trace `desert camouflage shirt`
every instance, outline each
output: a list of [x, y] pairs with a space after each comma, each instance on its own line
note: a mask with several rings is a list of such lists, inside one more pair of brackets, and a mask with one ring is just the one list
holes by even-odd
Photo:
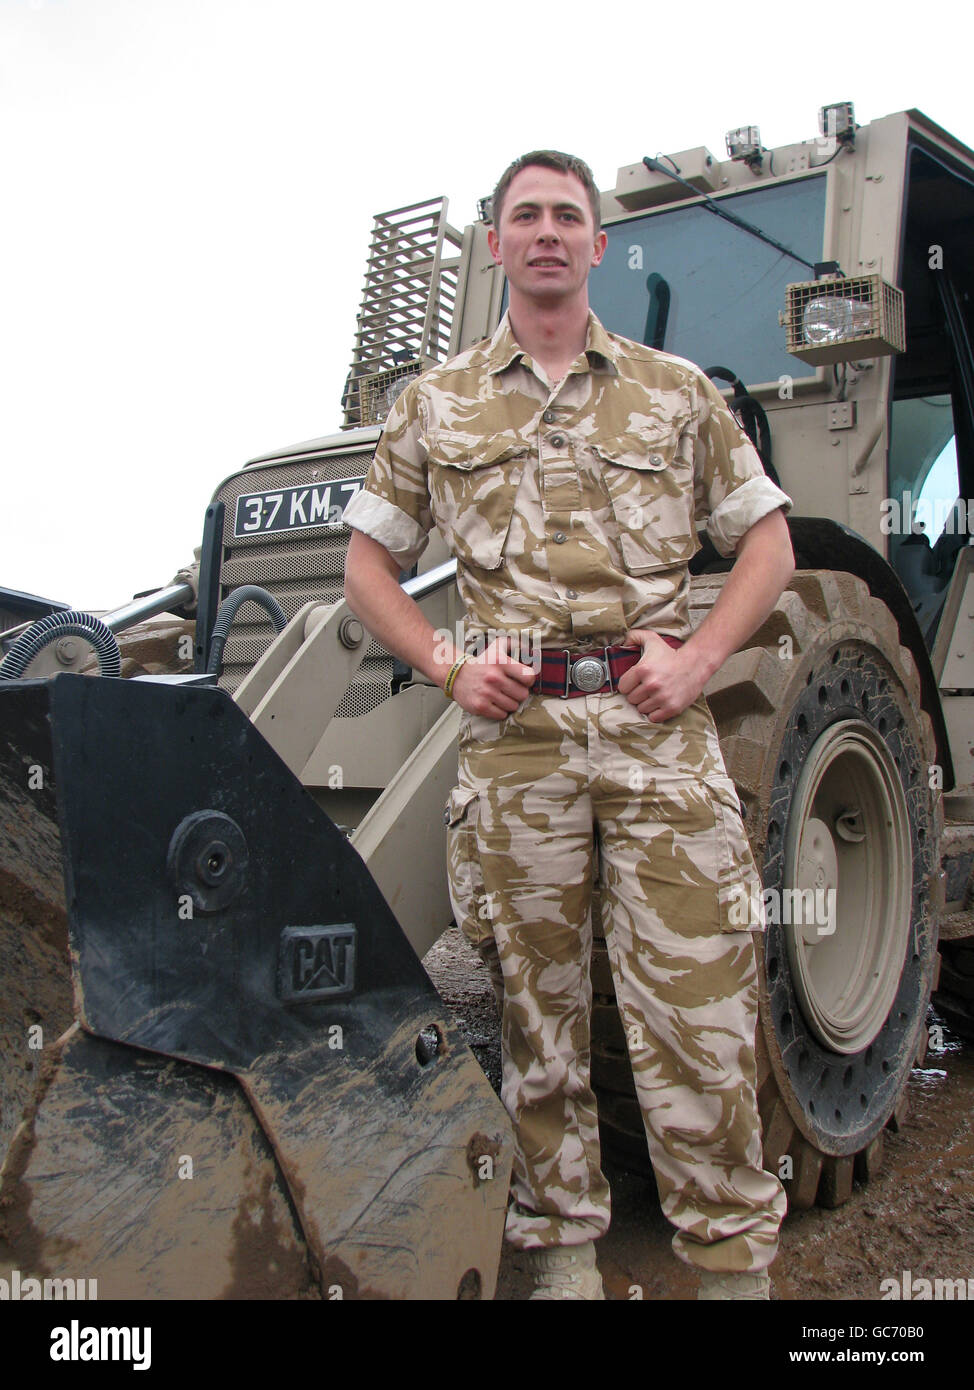
[[695, 521], [701, 520], [720, 554], [729, 556], [754, 522], [791, 500], [765, 476], [759, 457], [712, 383], [693, 365], [608, 332], [590, 313], [586, 347], [555, 385], [515, 340], [506, 314], [492, 337], [410, 383], [391, 410], [363, 489], [346, 508], [344, 521], [378, 541], [407, 569], [418, 558], [435, 523], [458, 560], [458, 585], [469, 616], [468, 636], [518, 630], [542, 646], [580, 650], [621, 642], [630, 628], [646, 628], [677, 637], [688, 636], [689, 561], [699, 547]]

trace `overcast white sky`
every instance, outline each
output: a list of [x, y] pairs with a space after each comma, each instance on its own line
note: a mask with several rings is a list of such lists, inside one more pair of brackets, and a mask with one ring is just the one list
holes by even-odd
[[654, 153], [705, 145], [722, 158], [727, 128], [757, 122], [767, 146], [815, 136], [819, 105], [851, 98], [860, 123], [912, 105], [974, 145], [969, 49], [959, 27], [960, 5], [788, 6], [770, 3], [617, 6], [409, 3], [326, 4], [311, 0], [0, 0], [0, 468], [0, 584], [91, 608], [117, 607], [136, 591], [165, 583], [199, 544], [204, 510], [218, 483], [251, 456], [338, 429], [372, 216], [376, 212], [446, 193], [454, 225], [466, 224], [508, 160], [527, 149], [554, 145], [587, 158], [601, 187], [614, 187], [616, 168]]

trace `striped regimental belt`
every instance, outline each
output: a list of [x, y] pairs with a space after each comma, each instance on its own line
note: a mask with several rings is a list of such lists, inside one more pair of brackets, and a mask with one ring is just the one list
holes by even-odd
[[[541, 667], [535, 693], [543, 695], [556, 695], [566, 698], [583, 695], [614, 692], [619, 678], [640, 660], [643, 649], [616, 646], [585, 653], [571, 653], [566, 650], [541, 650]], [[658, 633], [671, 648], [677, 649], [683, 645], [681, 639]]]

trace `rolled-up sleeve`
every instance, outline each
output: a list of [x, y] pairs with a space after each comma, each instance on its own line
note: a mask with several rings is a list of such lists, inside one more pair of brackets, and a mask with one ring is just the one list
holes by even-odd
[[695, 510], [697, 519], [705, 521], [707, 532], [719, 554], [726, 557], [733, 555], [741, 538], [761, 518], [779, 508], [791, 509], [792, 499], [768, 478], [758, 453], [711, 381], [701, 373], [697, 379], [692, 426], [695, 430], [694, 462]]
[[379, 441], [362, 489], [346, 507], [343, 518], [347, 525], [369, 536], [384, 546], [403, 568], [411, 567], [426, 547], [432, 522], [427, 483], [427, 461], [425, 413], [416, 384], [412, 383], [403, 392], [390, 410], [385, 429]]

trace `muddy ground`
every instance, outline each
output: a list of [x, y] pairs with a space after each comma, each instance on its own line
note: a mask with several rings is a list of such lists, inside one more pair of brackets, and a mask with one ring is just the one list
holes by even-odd
[[[923, 1067], [912, 1072], [909, 1116], [900, 1132], [886, 1131], [884, 1167], [873, 1181], [855, 1185], [852, 1197], [841, 1209], [790, 1213], [783, 1227], [780, 1253], [773, 1269], [773, 1297], [782, 1300], [875, 1300], [882, 1297], [881, 1281], [911, 1272], [912, 1279], [974, 1279], [974, 1046], [960, 1043], [944, 1025], [941, 1052], [929, 1051]], [[599, 1262], [609, 1299], [629, 1299], [638, 1285], [644, 1300], [695, 1298], [696, 1278], [670, 1251], [671, 1229], [661, 1213], [653, 1180], [607, 1161], [604, 1167], [612, 1189], [613, 1217], [610, 1232], [599, 1242]], [[486, 970], [455, 928], [443, 936], [423, 962], [495, 1089], [500, 1085], [499, 1020]], [[504, 1246], [497, 1299], [526, 1299], [531, 1284], [515, 1252]]]

